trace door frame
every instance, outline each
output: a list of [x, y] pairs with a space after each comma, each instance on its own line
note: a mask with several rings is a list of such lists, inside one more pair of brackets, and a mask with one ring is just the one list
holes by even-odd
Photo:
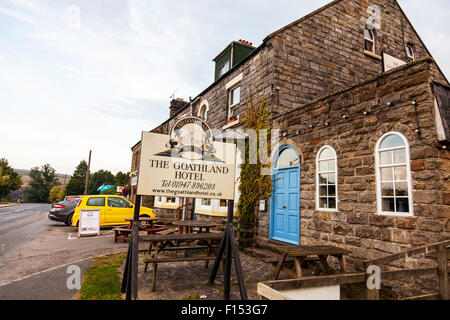
[[300, 225], [301, 216], [300, 203], [300, 188], [301, 184], [300, 169], [300, 157], [297, 151], [293, 146], [289, 145], [284, 145], [280, 147], [273, 160], [271, 171], [272, 184], [272, 188], [275, 189], [275, 182], [274, 180], [278, 171], [278, 168], [276, 168], [276, 164], [281, 153], [288, 148], [293, 150], [296, 154], [299, 160], [298, 165], [296, 166], [282, 168], [281, 170], [292, 169], [297, 168], [298, 172], [298, 197], [299, 213], [298, 211], [299, 223], [298, 227], [299, 229], [298, 236], [298, 240], [294, 241], [280, 240], [274, 239], [274, 227], [275, 205], [275, 194], [270, 199], [270, 208], [269, 235], [269, 239], [284, 242], [282, 243], [287, 243], [296, 245], [300, 245], [301, 230]]

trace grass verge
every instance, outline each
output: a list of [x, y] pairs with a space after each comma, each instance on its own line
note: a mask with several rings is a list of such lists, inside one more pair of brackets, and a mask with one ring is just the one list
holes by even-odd
[[85, 272], [82, 283], [79, 295], [79, 300], [121, 300], [121, 281], [119, 268], [126, 258], [126, 253], [115, 254], [94, 259], [89, 269]]

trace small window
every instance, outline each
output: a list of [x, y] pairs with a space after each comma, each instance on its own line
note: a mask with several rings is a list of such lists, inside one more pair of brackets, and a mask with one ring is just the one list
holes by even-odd
[[409, 43], [406, 46], [406, 51], [407, 55], [410, 59], [415, 60], [415, 54], [414, 45]]
[[86, 206], [105, 206], [105, 198], [103, 197], [96, 197], [94, 198], [89, 198], [86, 204]]
[[227, 207], [227, 200], [221, 199], [219, 205], [221, 207]]
[[294, 150], [290, 148], [287, 148], [283, 150], [279, 156], [277, 161], [276, 168], [285, 168], [289, 167], [298, 166], [299, 162], [299, 158]]
[[202, 199], [201, 201], [201, 205], [204, 206], [211, 206], [211, 199]]
[[240, 96], [241, 88], [242, 87], [238, 86], [231, 90], [230, 97], [230, 105], [233, 106], [239, 103], [240, 101]]
[[380, 139], [377, 146], [377, 176], [378, 200], [379, 214], [412, 215], [411, 181], [411, 177], [409, 159], [409, 149], [406, 138], [397, 133], [389, 133]]
[[176, 198], [174, 197], [167, 197], [167, 198], [166, 202], [170, 204], [176, 203]]
[[203, 105], [200, 110], [199, 115], [202, 120], [207, 121], [207, 106], [205, 105]]
[[364, 31], [365, 50], [370, 52], [375, 53], [375, 31], [366, 27], [366, 28]]
[[324, 146], [318, 153], [316, 167], [317, 165], [317, 187], [316, 198], [317, 206], [318, 210], [337, 210], [337, 159], [336, 154], [334, 149], [328, 146]]
[[230, 62], [229, 60], [220, 68], [220, 72], [219, 76], [221, 76], [228, 72], [230, 69]]

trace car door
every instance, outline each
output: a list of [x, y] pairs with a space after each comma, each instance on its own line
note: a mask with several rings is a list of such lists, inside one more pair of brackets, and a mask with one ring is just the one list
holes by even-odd
[[99, 210], [100, 212], [100, 224], [103, 225], [106, 223], [106, 218], [105, 220], [106, 214], [105, 201], [105, 197], [90, 197], [86, 202], [85, 208], [88, 210]]
[[133, 215], [131, 206], [128, 202], [123, 199], [119, 197], [107, 197], [107, 209], [106, 222], [109, 224], [124, 224], [128, 223], [124, 220], [127, 218], [131, 218]]

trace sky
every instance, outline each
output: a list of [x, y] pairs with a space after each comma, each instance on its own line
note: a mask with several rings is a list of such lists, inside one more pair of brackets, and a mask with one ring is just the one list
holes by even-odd
[[[214, 66], [212, 59], [233, 40], [244, 39], [258, 46], [267, 35], [329, 2], [329, 0], [304, 1], [294, 0], [231, 0], [225, 1], [207, 0], [0, 0], [0, 158], [7, 158], [11, 166], [18, 169], [28, 169], [48, 163], [59, 173], [71, 175], [79, 161], [88, 159], [89, 150], [92, 150], [91, 172], [103, 169], [114, 172], [131, 170], [131, 147], [140, 140], [141, 132], [153, 129], [168, 117], [170, 96], [187, 99], [196, 96], [213, 82]], [[447, 23], [450, 10], [449, 0], [398, 0], [441, 68], [448, 78], [450, 63], [450, 35]]]

